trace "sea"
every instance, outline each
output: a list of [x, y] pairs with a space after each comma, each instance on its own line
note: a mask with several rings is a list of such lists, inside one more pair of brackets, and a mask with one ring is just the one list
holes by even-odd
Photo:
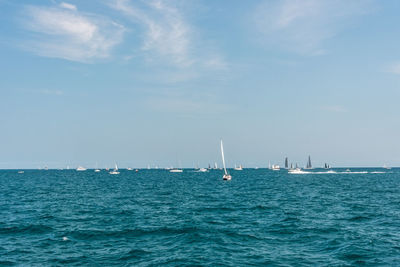
[[260, 168], [240, 171], [230, 170], [232, 181], [222, 181], [222, 170], [211, 170], [202, 173], [192, 169], [184, 169], [183, 173], [171, 173], [167, 170], [143, 169], [137, 171], [120, 170], [120, 175], [111, 175], [104, 170], [100, 172], [68, 170], [25, 170], [23, 174], [15, 170], [0, 170], [0, 266], [7, 266], [350, 266], [400, 266], [400, 169], [366, 168], [334, 169], [330, 170], [316, 169], [299, 174], [289, 174], [287, 170], [274, 171]]

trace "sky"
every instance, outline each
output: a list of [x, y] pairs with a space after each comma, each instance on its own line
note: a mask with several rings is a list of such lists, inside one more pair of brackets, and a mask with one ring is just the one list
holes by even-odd
[[63, 168], [67, 166], [112, 167], [116, 161], [120, 167], [173, 166], [189, 167], [220, 163], [219, 140], [223, 138], [227, 165], [242, 164], [246, 167], [267, 167], [269, 162], [282, 165], [285, 157], [303, 167], [309, 154], [315, 167], [327, 162], [333, 166], [400, 166], [400, 32], [400, 1], [349, 0], [261, 0], [247, 1], [175, 0], [126, 0], [72, 1], [44, 0], [29, 1], [0, 0], [0, 168]]

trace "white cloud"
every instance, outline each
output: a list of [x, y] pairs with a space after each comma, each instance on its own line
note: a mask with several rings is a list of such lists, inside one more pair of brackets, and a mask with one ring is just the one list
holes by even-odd
[[314, 55], [319, 55], [327, 53], [321, 47], [325, 41], [333, 37], [346, 28], [352, 23], [354, 18], [358, 17], [371, 11], [372, 1], [368, 0], [355, 0], [351, 1], [343, 0], [277, 0], [273, 1], [269, 0], [258, 6], [254, 16], [257, 28], [263, 34], [263, 38], [269, 43], [303, 54]]
[[392, 64], [388, 67], [386, 68], [386, 72], [395, 74], [400, 75], [400, 63], [396, 63]]
[[190, 56], [191, 30], [188, 24], [181, 13], [177, 8], [168, 5], [161, 1], [149, 1], [141, 2], [142, 4], [139, 9], [137, 2], [134, 6], [129, 0], [115, 0], [111, 6], [115, 9], [123, 13], [134, 21], [145, 27], [145, 39], [143, 43], [142, 49], [151, 52], [156, 52], [160, 56], [166, 57], [173, 61], [176, 65], [185, 66], [191, 65], [193, 61]]
[[27, 6], [25, 9], [26, 13], [26, 17], [23, 22], [24, 27], [34, 33], [33, 37], [24, 47], [42, 56], [67, 59], [72, 61], [89, 62], [95, 59], [108, 57], [112, 48], [121, 42], [123, 37], [124, 27], [106, 18], [90, 14], [81, 13], [76, 10], [76, 7], [65, 3], [62, 7], [49, 7]]
[[77, 7], [74, 5], [68, 3], [62, 2], [60, 5], [60, 7], [67, 9], [73, 10], [77, 10]]

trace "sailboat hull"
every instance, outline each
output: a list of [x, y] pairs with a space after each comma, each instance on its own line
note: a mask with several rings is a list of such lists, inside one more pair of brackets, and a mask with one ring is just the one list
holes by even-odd
[[224, 175], [223, 178], [223, 180], [231, 180], [232, 176], [231, 178], [231, 175]]

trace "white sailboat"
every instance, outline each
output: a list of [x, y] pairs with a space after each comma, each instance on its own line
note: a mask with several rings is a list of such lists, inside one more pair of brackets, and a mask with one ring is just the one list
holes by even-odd
[[384, 169], [391, 169], [391, 167], [388, 167], [385, 163], [383, 166]]
[[118, 172], [118, 167], [116, 163], [115, 162], [115, 166], [114, 170], [110, 171], [109, 174], [114, 174], [112, 175], [120, 174], [119, 170]]
[[96, 161], [96, 170], [95, 168], [94, 172], [100, 172], [100, 169], [98, 167], [98, 163]]
[[172, 166], [169, 172], [174, 173], [182, 173], [183, 171], [183, 169], [181, 167], [181, 163], [179, 160], [179, 168], [173, 168]]
[[243, 166], [241, 164], [238, 166], [237, 167], [235, 163], [235, 165], [234, 170], [238, 171], [242, 171], [243, 170]]
[[224, 171], [223, 180], [231, 180], [232, 176], [229, 174], [228, 173], [226, 169], [226, 166], [224, 156], [223, 143], [221, 139], [221, 150], [223, 165]]

